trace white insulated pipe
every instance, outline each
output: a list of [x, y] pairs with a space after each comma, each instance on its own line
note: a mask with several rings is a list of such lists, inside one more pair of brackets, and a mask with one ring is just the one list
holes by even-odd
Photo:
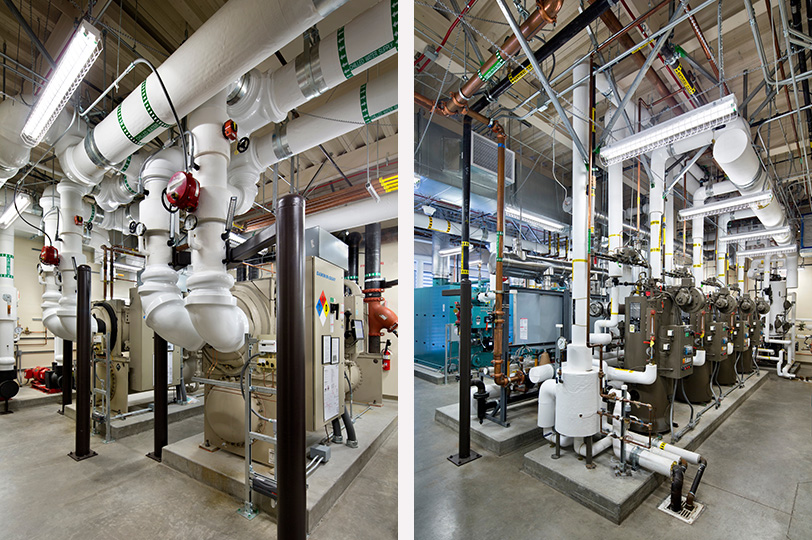
[[[644, 371], [640, 371], [617, 368], [609, 365], [604, 361], [603, 371], [607, 379], [611, 381], [619, 381], [624, 383], [645, 385], [649, 385], [654, 383], [657, 377], [657, 366], [654, 364], [647, 364]], [[593, 359], [593, 366], [596, 370], [600, 368], [600, 359]]]
[[173, 249], [168, 244], [170, 233], [170, 215], [163, 206], [161, 199], [170, 177], [183, 167], [183, 156], [180, 150], [174, 147], [163, 150], [147, 163], [143, 172], [144, 187], [147, 195], [140, 203], [140, 211], [146, 230], [144, 237], [145, 250], [147, 255], [145, 269], [141, 275], [141, 284], [138, 289], [146, 324], [168, 342], [192, 351], [200, 350], [205, 343], [202, 337], [197, 332], [185, 307], [185, 302], [182, 292], [178, 286], [178, 273], [170, 267]]
[[14, 285], [14, 232], [12, 228], [0, 229], [0, 371], [14, 371], [16, 364], [14, 345], [14, 337], [17, 320], [18, 293]]
[[[226, 85], [235, 80], [299, 36], [347, 0], [229, 0], [157, 68], [180, 118], [185, 116], [219, 93]], [[68, 177], [77, 182], [90, 186], [97, 185], [108, 168], [124, 160], [175, 122], [169, 103], [156, 74], [152, 74], [120, 104], [116, 111], [96, 126], [83, 144], [76, 144], [60, 157], [62, 167]]]
[[190, 293], [186, 299], [186, 307], [196, 332], [216, 350], [224, 353], [235, 352], [243, 346], [245, 335], [248, 331], [248, 321], [242, 310], [237, 307], [236, 300], [230, 291], [235, 279], [227, 273], [225, 264], [226, 248], [222, 236], [225, 231], [230, 196], [227, 184], [227, 173], [230, 155], [230, 144], [222, 132], [222, 127], [227, 118], [225, 89], [213, 97], [189, 116], [189, 126], [196, 142], [194, 159], [199, 168], [195, 173], [200, 185], [199, 205], [195, 213], [198, 217], [198, 226], [189, 234], [189, 244], [192, 251], [193, 275], [186, 280]]
[[[750, 127], [740, 118], [727, 126], [716, 139], [713, 149], [714, 159], [727, 175], [742, 195], [755, 194], [774, 189], [772, 183], [751, 145]], [[774, 195], [768, 202], [760, 204], [753, 210], [766, 229], [787, 226], [788, 222], [784, 210]], [[778, 245], [787, 245], [793, 242], [793, 233], [789, 232], [781, 235], [776, 235], [774, 239]]]
[[[59, 301], [61, 297], [60, 284], [56, 282], [56, 266], [40, 264], [40, 281], [45, 287], [41, 304], [43, 325], [60, 339], [68, 334], [62, 326], [57, 314], [59, 307]], [[43, 210], [43, 217], [42, 221], [47, 243], [49, 237], [58, 251], [62, 251], [61, 242], [57, 240], [58, 233], [57, 226], [60, 219], [59, 215], [60, 197], [54, 186], [47, 186], [44, 190], [39, 203]]]
[[143, 152], [137, 152], [126, 159], [116, 175], [104, 179], [98, 186], [98, 192], [93, 196], [100, 208], [106, 212], [114, 211], [120, 206], [129, 204], [138, 193], [139, 175], [145, 157]]
[[303, 115], [285, 124], [277, 124], [275, 131], [252, 141], [247, 151], [233, 157], [229, 170], [229, 184], [231, 195], [238, 197], [236, 215], [241, 215], [251, 208], [257, 193], [257, 183], [261, 172], [274, 164], [343, 135], [357, 128], [394, 113], [397, 109], [397, 70], [392, 70], [357, 89], [349, 91], [315, 110], [312, 115]]
[[728, 227], [730, 220], [730, 213], [719, 215], [717, 224], [718, 232], [716, 247], [716, 277], [725, 287], [728, 283], [727, 274], [727, 244], [719, 242], [719, 237], [727, 234]]
[[[422, 213], [414, 213], [414, 227], [459, 237], [461, 236], [461, 224], [441, 218], [427, 216]], [[481, 229], [470, 230], [470, 239], [481, 241], [489, 241], [493, 244], [496, 240], [495, 235]], [[528, 251], [540, 253], [544, 253], [548, 250], [546, 245], [533, 242], [522, 239], [521, 242], [522, 248]], [[517, 237], [507, 236], [503, 236], [505, 245], [513, 245]]]
[[[572, 437], [591, 437], [600, 430], [600, 419], [598, 412], [600, 405], [598, 372], [592, 368], [592, 352], [587, 343], [589, 337], [587, 300], [589, 280], [587, 260], [587, 222], [588, 186], [587, 169], [575, 145], [573, 145], [572, 187], [573, 191], [572, 237], [572, 296], [574, 303], [574, 323], [572, 327], [572, 340], [567, 349], [567, 361], [562, 367], [562, 383], [555, 386], [555, 428], [558, 433]], [[572, 121], [575, 135], [585, 144], [590, 133], [588, 84], [584, 82], [574, 89], [572, 97]], [[572, 74], [575, 81], [588, 78], [589, 72], [588, 63], [581, 63], [575, 67]], [[611, 340], [611, 334], [596, 334], [595, 336], [606, 336]], [[542, 414], [541, 398], [538, 412]]]
[[[703, 268], [704, 228], [704, 217], [701, 216], [692, 218], [692, 222], [693, 274], [696, 286], [701, 288], [701, 283], [704, 279]], [[693, 206], [702, 206], [707, 198], [736, 191], [735, 185], [728, 180], [716, 183], [716, 184], [701, 186], [693, 192]]]
[[[674, 272], [674, 266], [675, 235], [676, 217], [674, 207], [674, 201], [675, 195], [672, 193], [667, 196], [665, 203], [664, 222], [665, 228], [664, 253], [664, 267], [666, 272]], [[666, 277], [666, 284], [675, 284], [675, 278], [670, 277]]]
[[237, 123], [240, 137], [249, 136], [258, 129], [272, 122], [278, 123], [286, 119], [288, 112], [337, 86], [346, 80], [376, 65], [397, 53], [398, 0], [383, 0], [356, 17], [351, 21], [304, 51], [292, 62], [272, 72], [261, 73], [255, 69], [248, 72], [237, 82], [230, 86], [227, 114]]

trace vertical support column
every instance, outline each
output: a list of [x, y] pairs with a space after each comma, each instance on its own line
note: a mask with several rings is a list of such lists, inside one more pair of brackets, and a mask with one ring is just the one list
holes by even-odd
[[62, 389], [62, 414], [64, 414], [65, 407], [72, 404], [73, 380], [73, 342], [68, 340], [63, 340], [62, 343], [63, 350], [62, 373], [62, 381], [61, 385]]
[[167, 341], [156, 333], [154, 335], [154, 384], [153, 388], [154, 398], [154, 449], [146, 456], [161, 463], [162, 457], [162, 448], [168, 444], [168, 349]]
[[280, 540], [305, 540], [307, 532], [306, 502], [305, 419], [305, 309], [304, 224], [305, 202], [299, 194], [289, 194], [279, 198], [277, 213], [278, 226], [277, 235], [278, 258], [277, 269], [278, 318], [277, 329], [279, 354], [277, 396], [277, 422], [278, 442], [277, 447], [279, 504], [278, 509], [277, 533]]
[[91, 282], [91, 268], [85, 264], [78, 266], [76, 276], [77, 282], [77, 348], [76, 371], [77, 402], [76, 407], [76, 431], [75, 450], [68, 455], [77, 462], [98, 455], [90, 447], [91, 423], [91, 398], [90, 391], [91, 387], [92, 353], [90, 310]]
[[460, 466], [481, 457], [478, 453], [471, 451], [470, 444], [470, 427], [471, 343], [471, 286], [468, 261], [470, 236], [469, 232], [470, 212], [471, 154], [472, 120], [469, 116], [465, 116], [463, 120], [462, 153], [462, 205], [460, 311], [460, 337], [459, 372], [460, 376], [459, 393], [459, 430], [458, 453], [447, 458], [456, 465]]

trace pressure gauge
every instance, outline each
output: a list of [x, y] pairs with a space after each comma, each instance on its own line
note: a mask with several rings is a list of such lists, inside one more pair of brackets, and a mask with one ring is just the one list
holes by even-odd
[[183, 224], [185, 229], [188, 231], [194, 230], [198, 224], [198, 219], [196, 215], [192, 214], [188, 214], [185, 218]]
[[566, 349], [567, 345], [567, 340], [565, 336], [560, 336], [557, 340], [556, 344], [558, 349], [562, 350]]
[[135, 225], [135, 227], [134, 231], [137, 236], [142, 236], [147, 232], [147, 228], [145, 224], [141, 222], [140, 222]]

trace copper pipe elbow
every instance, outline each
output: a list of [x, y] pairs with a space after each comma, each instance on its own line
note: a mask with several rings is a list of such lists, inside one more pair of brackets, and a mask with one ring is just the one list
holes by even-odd
[[551, 24], [556, 23], [557, 15], [561, 8], [564, 0], [537, 0], [537, 7], [542, 18], [547, 24]]

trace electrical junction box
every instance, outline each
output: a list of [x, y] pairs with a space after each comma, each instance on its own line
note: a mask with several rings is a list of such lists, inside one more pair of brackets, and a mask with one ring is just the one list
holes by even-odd
[[694, 351], [692, 331], [690, 325], [674, 325], [664, 327], [660, 340], [661, 350], [658, 360], [658, 371], [663, 377], [673, 379], [681, 379], [693, 373], [693, 363]]
[[258, 346], [258, 351], [260, 354], [273, 353], [277, 353], [277, 345], [275, 339], [260, 339]]
[[[344, 282], [343, 269], [318, 257], [307, 257], [306, 262], [305, 310], [306, 314], [306, 385], [313, 391], [308, 393], [306, 404], [306, 430], [311, 431], [321, 431], [323, 427], [343, 412], [344, 400]], [[280, 357], [281, 362], [286, 360]]]

